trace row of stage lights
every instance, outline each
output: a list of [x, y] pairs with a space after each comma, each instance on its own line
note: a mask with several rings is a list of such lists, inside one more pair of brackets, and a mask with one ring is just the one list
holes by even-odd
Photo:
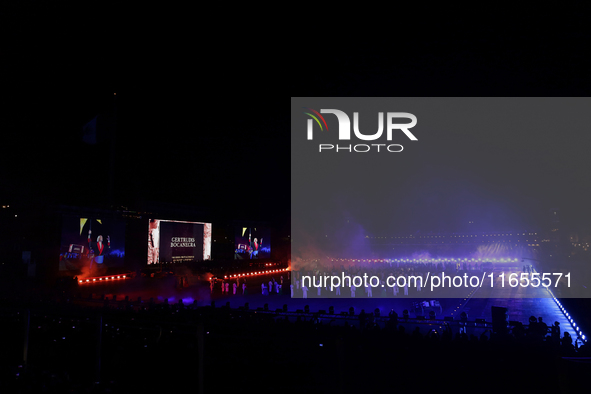
[[581, 338], [584, 342], [587, 342], [586, 336], [584, 335], [579, 326], [577, 326], [573, 319], [562, 305], [558, 299], [557, 299], [549, 288], [545, 289], [549, 292], [555, 302], [571, 325], [573, 329], [577, 334], [577, 336]]
[[[262, 271], [253, 272], [251, 273], [235, 274], [227, 276], [226, 274], [223, 279], [231, 278], [235, 278], [248, 276], [252, 276], [270, 273], [281, 272], [283, 272], [288, 271], [288, 267], [283, 269], [279, 269]], [[213, 277], [209, 279], [212, 281]]]
[[79, 284], [90, 283], [95, 283], [98, 281], [110, 281], [122, 279], [127, 279], [127, 275], [120, 275], [116, 276], [112, 276], [100, 277], [92, 278], [82, 279], [78, 281]]
[[581, 338], [584, 342], [587, 342], [586, 336], [584, 335], [579, 326], [577, 326], [573, 319], [566, 310], [561, 304], [556, 297], [552, 297], [565, 316], [566, 318], [570, 323], [573, 328], [573, 329], [577, 334], [577, 336]]
[[[98, 281], [107, 281], [112, 280], [127, 279], [127, 275], [119, 275], [117, 276], [109, 276], [92, 278], [82, 279], [78, 281], [79, 284], [90, 283], [95, 283]], [[283, 272], [289, 270], [286, 268], [282, 269], [276, 269], [272, 270], [260, 271], [250, 273], [236, 274], [228, 276], [224, 276], [225, 280], [229, 277], [231, 278], [260, 275], [263, 274], [279, 272]]]
[[517, 258], [487, 259], [474, 259], [476, 258], [469, 259], [464, 259], [388, 259], [384, 260], [382, 259], [378, 260], [366, 259], [331, 259], [331, 261], [342, 261], [365, 262], [387, 262], [385, 263], [394, 262], [422, 262], [420, 263], [429, 262], [492, 262], [516, 262], [519, 260]]

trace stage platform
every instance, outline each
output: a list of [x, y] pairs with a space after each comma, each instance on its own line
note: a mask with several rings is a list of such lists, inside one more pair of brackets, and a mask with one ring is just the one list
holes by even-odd
[[[267, 303], [267, 308], [272, 311], [283, 309], [286, 304], [288, 311], [293, 312], [309, 307], [310, 312], [327, 311], [333, 306], [336, 315], [348, 311], [352, 306], [357, 316], [363, 309], [367, 314], [379, 309], [381, 316], [387, 316], [392, 309], [402, 318], [403, 310], [408, 310], [411, 318], [418, 317], [413, 307], [414, 302], [430, 301], [429, 293], [425, 291], [420, 293], [413, 289], [407, 297], [401, 294], [391, 298], [369, 297], [362, 291], [357, 291], [357, 298], [350, 298], [350, 292], [343, 291], [340, 298], [318, 298], [314, 289], [308, 292], [308, 298], [290, 298], [290, 282], [284, 272], [283, 294], [262, 295], [261, 283], [266, 283], [273, 278], [279, 281], [281, 274], [271, 273], [247, 278], [247, 294], [243, 296], [241, 288], [237, 289], [237, 294], [233, 294], [233, 278], [228, 281], [231, 285], [229, 293], [222, 292], [217, 281], [212, 292], [209, 281], [194, 277], [188, 277], [184, 287], [179, 288], [179, 277], [172, 275], [160, 278], [142, 277], [134, 277], [123, 280], [99, 281], [81, 284], [72, 291], [76, 299], [95, 304], [103, 297], [113, 301], [113, 295], [119, 301], [126, 298], [135, 302], [140, 296], [143, 303], [148, 303], [151, 297], [157, 303], [167, 302], [173, 304], [182, 300], [185, 305], [209, 306], [214, 302], [217, 307], [229, 304], [232, 309], [242, 307], [248, 302], [250, 309], [263, 308]], [[444, 316], [459, 320], [461, 312], [467, 312], [469, 320], [482, 319], [487, 322], [492, 322], [491, 306], [508, 307], [509, 321], [519, 321], [526, 325], [530, 316], [541, 317], [549, 327], [555, 322], [560, 322], [561, 333], [567, 331], [576, 338], [577, 331], [553, 298], [529, 298], [537, 294], [527, 294], [528, 298], [501, 298], [508, 295], [501, 292], [509, 290], [500, 288], [489, 289], [466, 290], [465, 298], [438, 299], [441, 305], [441, 313], [437, 313], [436, 319], [431, 326], [425, 322], [420, 325], [421, 331], [442, 328]], [[477, 330], [472, 328], [468, 331], [478, 335], [485, 330], [484, 326]], [[548, 291], [540, 288], [526, 290], [537, 292]], [[521, 297], [525, 294], [515, 294], [514, 297]]]

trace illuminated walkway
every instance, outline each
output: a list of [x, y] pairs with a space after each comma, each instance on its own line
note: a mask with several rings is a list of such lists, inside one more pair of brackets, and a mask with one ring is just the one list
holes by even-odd
[[493, 287], [485, 286], [476, 290], [473, 295], [456, 313], [466, 312], [470, 319], [483, 318], [487, 321], [492, 321], [491, 310], [492, 306], [504, 307], [508, 309], [509, 320], [519, 321], [527, 325], [530, 316], [541, 317], [549, 327], [556, 322], [560, 323], [561, 335], [567, 330], [575, 339], [577, 331], [575, 327], [576, 321], [572, 322], [567, 317], [559, 305], [559, 301], [555, 301], [545, 287], [541, 286], [537, 287], [511, 287], [508, 283], [508, 276], [512, 273], [520, 274], [521, 270], [513, 269], [505, 269], [505, 287], [502, 286], [502, 281], [498, 276], [504, 271], [494, 270], [495, 280]]

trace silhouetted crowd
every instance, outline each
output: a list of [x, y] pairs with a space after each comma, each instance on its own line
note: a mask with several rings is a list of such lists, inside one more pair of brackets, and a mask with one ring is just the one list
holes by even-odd
[[[503, 335], [487, 331], [478, 336], [469, 334], [445, 323], [425, 334], [391, 310], [386, 320], [366, 311], [348, 317], [344, 325], [315, 314], [282, 313], [256, 309], [188, 305], [124, 299], [101, 301], [94, 307], [66, 300], [62, 302], [40, 301], [23, 303], [16, 300], [3, 300], [1, 314], [4, 343], [1, 380], [9, 392], [61, 393], [110, 392], [173, 392], [196, 389], [199, 366], [199, 340], [203, 346], [203, 370], [205, 393], [222, 389], [229, 379], [246, 387], [263, 382], [266, 387], [280, 387], [282, 392], [355, 392], [375, 385], [400, 389], [436, 387], [447, 384], [489, 384], [492, 371], [502, 380], [520, 376], [525, 379], [512, 384], [526, 389], [534, 387], [559, 388], [561, 382], [550, 378], [573, 370], [571, 366], [562, 372], [563, 357], [591, 356], [587, 345], [579, 347], [568, 334], [549, 330], [543, 320], [532, 317], [528, 325], [518, 325]], [[26, 346], [24, 340], [27, 318], [29, 334]], [[27, 364], [23, 365], [23, 350], [27, 348]], [[531, 371], [539, 374], [532, 378]]]

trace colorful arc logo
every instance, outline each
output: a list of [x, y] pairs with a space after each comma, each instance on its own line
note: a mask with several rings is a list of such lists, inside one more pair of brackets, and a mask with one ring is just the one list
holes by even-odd
[[[328, 128], [325, 120], [320, 113], [310, 108], [304, 107], [303, 108], [311, 111], [315, 113], [323, 122], [326, 127], [326, 128], [328, 132]], [[306, 114], [310, 116], [317, 122], [321, 129], [322, 131], [323, 129], [322, 125], [320, 122], [317, 117], [310, 113], [306, 112], [303, 112]]]

